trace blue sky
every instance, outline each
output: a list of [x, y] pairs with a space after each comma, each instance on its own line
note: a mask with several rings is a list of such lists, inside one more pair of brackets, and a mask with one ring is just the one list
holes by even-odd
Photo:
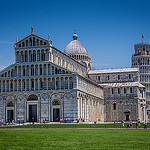
[[39, 35], [47, 38], [49, 33], [54, 46], [63, 52], [68, 43], [72, 40], [72, 36], [75, 29], [79, 37], [78, 40], [84, 45], [87, 50], [91, 55], [92, 59], [92, 66], [96, 69], [130, 67], [131, 65], [131, 57], [134, 52], [134, 44], [142, 41], [141, 34], [145, 35], [144, 36], [144, 42], [148, 43], [150, 44], [150, 0], [104, 0], [106, 1], [98, 0], [51, 0], [45, 0], [41, 1], [35, 0], [18, 0], [4, 1], [0, 0], [0, 69], [1, 69], [15, 62], [15, 56], [13, 44], [18, 36], [19, 40], [31, 32], [31, 26], [34, 26], [35, 33]]

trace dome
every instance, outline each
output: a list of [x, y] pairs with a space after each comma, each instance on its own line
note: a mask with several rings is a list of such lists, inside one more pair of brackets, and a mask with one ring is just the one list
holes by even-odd
[[73, 41], [70, 42], [66, 47], [64, 51], [64, 53], [69, 54], [67, 55], [78, 54], [88, 54], [84, 46], [77, 40], [78, 36], [76, 33], [76, 31], [73, 36]]

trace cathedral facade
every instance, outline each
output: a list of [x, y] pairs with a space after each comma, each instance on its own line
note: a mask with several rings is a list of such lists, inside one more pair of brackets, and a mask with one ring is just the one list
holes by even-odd
[[[75, 41], [73, 44], [75, 49], [77, 48], [76, 53], [78, 55], [74, 56], [78, 59], [73, 58], [67, 54], [67, 48], [65, 53], [64, 53], [52, 46], [52, 42], [49, 35], [48, 39], [42, 37], [35, 34], [32, 27], [32, 33], [20, 40], [16, 40], [15, 47], [15, 63], [9, 66], [0, 72], [0, 120], [4, 117], [5, 121], [12, 120], [16, 121], [18, 120], [22, 120], [25, 122], [29, 122], [33, 120], [36, 121], [42, 120], [53, 121], [57, 121], [63, 119], [67, 122], [71, 122], [77, 119], [81, 118], [87, 121], [94, 121], [99, 119], [104, 122], [104, 108], [103, 87], [91, 81], [87, 77], [87, 71], [90, 66], [90, 56], [87, 52], [84, 47], [77, 39], [77, 35], [75, 33], [73, 37]], [[79, 51], [81, 47], [83, 50]]]
[[67, 122], [72, 122], [79, 119], [89, 122], [90, 121], [108, 121], [135, 120], [139, 119], [142, 121], [146, 121], [146, 91], [145, 86], [140, 83], [140, 71], [138, 68], [134, 68], [103, 70], [91, 70], [91, 56], [84, 47], [78, 40], [78, 36], [75, 32], [73, 36], [73, 40], [68, 44], [63, 52], [52, 46], [52, 42], [49, 35], [48, 38], [44, 38], [34, 33], [34, 29], [32, 27], [32, 32], [25, 37], [19, 40], [17, 38], [14, 45], [15, 49], [15, 63], [2, 70], [0, 73], [0, 121], [3, 117], [5, 121], [13, 120], [16, 122], [20, 120], [27, 122], [43, 120], [55, 122], [61, 119], [65, 120]]

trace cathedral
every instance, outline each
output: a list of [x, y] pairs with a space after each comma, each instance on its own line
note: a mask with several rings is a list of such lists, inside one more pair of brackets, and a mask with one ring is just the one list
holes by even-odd
[[86, 122], [100, 121], [102, 122], [128, 120], [136, 121], [137, 120], [146, 121], [149, 116], [149, 88], [150, 79], [149, 74], [144, 74], [148, 67], [149, 60], [147, 52], [150, 45], [144, 45], [145, 52], [142, 45], [135, 45], [135, 54], [132, 58], [132, 68], [118, 69], [96, 70], [91, 70], [91, 56], [84, 47], [78, 40], [78, 36], [75, 31], [73, 36], [73, 40], [68, 44], [63, 52], [53, 46], [49, 34], [47, 39], [34, 33], [34, 28], [32, 27], [31, 33], [25, 37], [19, 40], [16, 37], [16, 42], [14, 43], [15, 51], [15, 63], [0, 71], [0, 121], [2, 118], [6, 121], [13, 120], [16, 122], [20, 120], [24, 122], [29, 122], [33, 121], [38, 122], [42, 120], [46, 120], [49, 122], [54, 122], [59, 121], [62, 119], [66, 122], [73, 122], [80, 119]]

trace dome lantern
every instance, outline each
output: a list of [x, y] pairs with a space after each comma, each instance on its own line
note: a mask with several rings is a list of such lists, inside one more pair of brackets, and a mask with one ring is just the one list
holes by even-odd
[[78, 34], [77, 36], [76, 31], [73, 36], [73, 40], [77, 40], [78, 38]]

